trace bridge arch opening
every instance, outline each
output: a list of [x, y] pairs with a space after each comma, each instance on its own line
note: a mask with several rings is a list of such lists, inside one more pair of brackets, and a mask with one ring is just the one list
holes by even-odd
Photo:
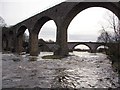
[[56, 39], [56, 33], [57, 27], [55, 22], [53, 21], [55, 20], [50, 20], [48, 21], [42, 26], [38, 36], [38, 39], [43, 39], [48, 42], [50, 42], [54, 41], [55, 43]]
[[36, 44], [36, 48], [37, 46], [38, 50], [37, 52], [41, 52], [42, 50], [42, 52], [47, 51], [51, 51], [51, 48], [45, 44], [47, 43], [45, 42], [55, 42], [56, 40], [56, 36], [57, 26], [54, 20], [49, 17], [45, 16], [45, 17], [40, 18], [36, 23], [34, 26], [33, 32], [34, 32], [37, 37], [36, 39], [36, 43], [37, 43], [39, 44]]
[[24, 52], [28, 53], [29, 51], [29, 29], [25, 26], [24, 25], [22, 26], [18, 29], [17, 38], [17, 46], [16, 49], [17, 47], [17, 52], [20, 53]]
[[[82, 10], [78, 8], [80, 10], [75, 11], [77, 12], [74, 11], [76, 14], [73, 15], [72, 13], [71, 17], [73, 17], [68, 20], [67, 21], [69, 22], [67, 30], [68, 30], [68, 42], [76, 41], [77, 42], [96, 42], [99, 34], [100, 32], [101, 29], [102, 31], [102, 26], [105, 26], [105, 28], [108, 32], [109, 31], [113, 32], [113, 29], [107, 27], [111, 27], [108, 25], [110, 24], [109, 21], [107, 21], [106, 17], [110, 18], [109, 17], [111, 16], [107, 16], [110, 15], [114, 15], [116, 20], [119, 20], [117, 16], [111, 11], [108, 9], [104, 7], [100, 7], [98, 4], [99, 7], [91, 7], [85, 8]], [[69, 21], [70, 19], [70, 23]], [[108, 12], [108, 15], [107, 14]]]
[[101, 53], [106, 53], [109, 48], [110, 47], [102, 45], [97, 47], [97, 52], [101, 52], [99, 53], [103, 52]]
[[42, 52], [51, 52], [49, 53], [53, 54], [53, 52], [51, 48], [50, 49], [51, 46], [45, 44], [45, 42], [49, 42], [49, 43], [57, 41], [56, 40], [56, 33], [57, 27], [54, 21], [55, 20], [50, 20], [48, 21], [42, 26], [38, 36], [39, 42], [39, 50]]
[[[116, 15], [119, 19], [120, 20], [119, 12], [119, 8], [116, 6], [111, 2], [105, 2], [107, 3], [103, 2], [94, 2], [96, 3], [90, 2], [92, 3], [88, 2], [89, 3], [85, 2], [81, 3], [83, 2], [81, 2], [79, 3], [72, 8], [67, 15], [65, 20], [64, 23], [66, 23], [66, 27], [67, 29], [70, 23], [76, 15], [85, 10], [93, 7], [99, 7], [104, 8], [110, 11]], [[69, 19], [68, 20], [68, 18], [69, 18]]]
[[85, 51], [90, 52], [90, 47], [84, 44], [81, 44], [74, 46], [73, 51], [76, 51], [85, 52], [87, 52]]

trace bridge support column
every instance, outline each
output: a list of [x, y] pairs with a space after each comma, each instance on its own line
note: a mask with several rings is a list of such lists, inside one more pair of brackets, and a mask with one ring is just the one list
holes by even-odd
[[57, 32], [56, 36], [57, 35], [56, 41], [59, 46], [58, 50], [54, 52], [54, 56], [55, 55], [67, 56], [68, 55], [68, 51], [67, 38], [67, 30], [62, 27], [63, 28], [59, 27], [58, 26]]
[[18, 36], [17, 40], [16, 43], [17, 41], [16, 46], [16, 51], [18, 54], [22, 53], [23, 49], [23, 35], [19, 35], [21, 36]]
[[38, 35], [34, 33], [30, 33], [30, 55], [35, 56], [37, 56], [39, 54], [38, 51], [39, 47], [38, 49]]
[[8, 46], [8, 41], [5, 36], [4, 38], [3, 36], [2, 41], [2, 50], [5, 51], [7, 50]]
[[8, 40], [8, 47], [9, 51], [12, 51], [13, 47], [13, 40], [11, 36], [10, 36]]
[[97, 51], [97, 49], [93, 47], [90, 49], [91, 54], [92, 53], [96, 53]]

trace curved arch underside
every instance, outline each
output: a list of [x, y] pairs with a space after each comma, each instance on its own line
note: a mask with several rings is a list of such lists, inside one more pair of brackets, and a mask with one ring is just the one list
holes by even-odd
[[81, 2], [79, 3], [70, 10], [68, 14], [67, 14], [63, 24], [64, 25], [65, 23], [66, 27], [65, 28], [67, 29], [70, 23], [77, 14], [84, 10], [88, 8], [95, 7], [100, 7], [110, 10], [112, 12], [120, 19], [120, 15], [119, 17], [120, 13], [120, 9], [117, 8], [113, 3], [109, 2]]
[[23, 35], [25, 31], [27, 28], [26, 26], [22, 26], [18, 29], [17, 36], [22, 35]]
[[83, 45], [89, 48], [90, 51], [91, 49], [91, 47], [89, 45], [85, 44], [77, 44], [72, 48], [75, 49], [75, 47], [80, 46], [78, 45]]
[[[32, 32], [37, 34], [41, 31], [40, 30], [45, 23], [50, 20], [52, 20], [50, 17], [45, 16], [43, 17], [38, 20], [37, 21], [35, 24]], [[53, 20], [53, 21], [54, 21], [55, 20]]]

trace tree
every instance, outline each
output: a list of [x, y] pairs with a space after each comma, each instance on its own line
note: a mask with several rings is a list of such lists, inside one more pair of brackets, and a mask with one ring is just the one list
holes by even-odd
[[[109, 51], [107, 53], [110, 58], [111, 58], [112, 62], [112, 63], [117, 62], [118, 64], [120, 57], [120, 20], [114, 15], [116, 14], [111, 14], [107, 12], [107, 16], [109, 17], [105, 17], [109, 19], [106, 20], [109, 25], [108, 25], [106, 30], [106, 27], [107, 26], [102, 25], [102, 31], [99, 37], [98, 38], [99, 43], [100, 41], [108, 43], [106, 42], [114, 42], [115, 44], [114, 45], [110, 44], [109, 47]], [[113, 30], [113, 32], [111, 35], [107, 30], [108, 29]]]
[[120, 20], [117, 18], [116, 17], [114, 13], [113, 15], [109, 16], [111, 18], [108, 20], [109, 22], [111, 30], [112, 28], [114, 32], [114, 36], [113, 37], [115, 42], [120, 42]]
[[49, 39], [49, 40], [45, 42], [55, 42], [53, 40]]
[[7, 25], [2, 17], [0, 17], [0, 27], [4, 27], [7, 26]]
[[105, 31], [104, 27], [102, 27], [103, 29], [102, 28], [101, 33], [97, 40], [97, 42], [102, 42], [107, 43], [111, 42], [111, 38], [112, 38], [111, 34], [109, 32]]
[[52, 40], [50, 38], [48, 42], [55, 42]]
[[[110, 41], [115, 42], [120, 42], [120, 21], [116, 16], [116, 15], [112, 13], [106, 12], [107, 15], [106, 20], [109, 25], [108, 25], [107, 29], [112, 30], [113, 31], [113, 35], [111, 35], [109, 34], [111, 37], [110, 39], [109, 37]], [[105, 28], [104, 24], [103, 26], [102, 24], [102, 29], [105, 33], [106, 31], [106, 38], [108, 35], [107, 33], [109, 33]], [[103, 33], [102, 31], [101, 35]]]

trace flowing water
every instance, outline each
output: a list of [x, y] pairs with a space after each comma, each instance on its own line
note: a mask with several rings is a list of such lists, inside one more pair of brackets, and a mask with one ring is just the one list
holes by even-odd
[[39, 56], [38, 57], [34, 57], [24, 54], [26, 55], [21, 55], [21, 56], [13, 54], [3, 54], [2, 61], [2, 87], [5, 88], [32, 88], [36, 87], [45, 88], [115, 88], [119, 87], [118, 80], [118, 76], [117, 72], [114, 72], [111, 65], [111, 61], [109, 60], [105, 54], [97, 53], [80, 52], [76, 52], [70, 53], [70, 56], [62, 59], [42, 59], [41, 57], [45, 55], [50, 55], [53, 53], [47, 52], [41, 52]]

